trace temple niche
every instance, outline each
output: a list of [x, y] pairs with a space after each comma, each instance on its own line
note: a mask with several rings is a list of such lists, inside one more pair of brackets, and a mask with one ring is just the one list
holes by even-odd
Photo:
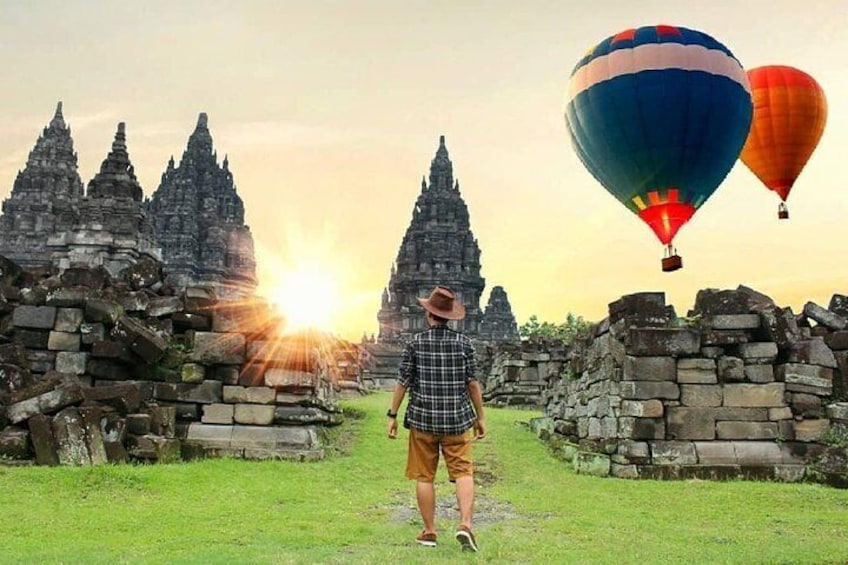
[[9, 197], [3, 201], [0, 219], [0, 254], [25, 267], [48, 267], [52, 265], [53, 250], [48, 247], [48, 238], [58, 233], [63, 233], [71, 229], [78, 220], [77, 204], [83, 197], [83, 184], [78, 172], [78, 160], [73, 145], [70, 128], [63, 119], [62, 102], [59, 102], [52, 120], [43, 130], [29, 154], [25, 168], [18, 172]]
[[143, 191], [137, 179], [127, 150], [125, 125], [122, 121], [118, 126], [110, 151], [102, 163], [99, 171], [88, 184], [86, 196], [78, 200], [76, 221], [69, 229], [56, 232], [48, 238], [47, 246], [52, 252], [52, 262], [61, 270], [73, 267], [102, 266], [113, 276], [142, 259], [160, 259], [152, 224], [147, 216], [143, 204]]
[[257, 284], [253, 239], [249, 227], [244, 224], [244, 205], [236, 191], [227, 156], [219, 166], [208, 124], [206, 113], [201, 113], [178, 166], [171, 156], [159, 186], [146, 205], [154, 223], [157, 240], [162, 249], [164, 268], [169, 284], [179, 289], [192, 284], [212, 285], [220, 297], [235, 298], [251, 295]]
[[471, 229], [468, 209], [461, 195], [458, 182], [453, 178], [453, 169], [445, 143], [445, 137], [441, 136], [436, 154], [431, 163], [429, 179], [422, 179], [421, 190], [413, 209], [411, 222], [403, 238], [394, 264], [391, 269], [389, 282], [383, 293], [378, 319], [380, 327], [378, 341], [385, 343], [401, 340], [425, 329], [423, 310], [416, 298], [427, 297], [436, 285], [443, 285], [453, 290], [466, 309], [466, 316], [463, 320], [451, 322], [451, 326], [475, 339], [508, 340], [518, 339], [518, 334], [506, 294], [501, 287], [495, 287], [493, 304], [490, 298], [491, 314], [483, 315], [480, 309], [480, 299], [486, 283], [481, 274], [480, 249]]

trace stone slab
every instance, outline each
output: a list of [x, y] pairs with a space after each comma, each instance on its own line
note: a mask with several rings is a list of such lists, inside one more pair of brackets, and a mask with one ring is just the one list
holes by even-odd
[[272, 405], [239, 404], [234, 404], [234, 421], [238, 424], [261, 426], [266, 426], [274, 423], [275, 407]]
[[777, 344], [770, 342], [752, 342], [739, 345], [739, 354], [745, 364], [773, 364], [778, 354], [778, 349]]
[[52, 306], [37, 306], [21, 305], [16, 307], [13, 313], [12, 320], [13, 326], [17, 328], [38, 329], [52, 330], [55, 324], [57, 313], [57, 309]]
[[639, 357], [627, 355], [625, 359], [623, 367], [623, 380], [646, 381], [675, 381], [677, 374], [677, 361], [672, 357]]
[[85, 352], [61, 351], [56, 354], [55, 365], [55, 370], [59, 372], [68, 374], [81, 375], [85, 373], [89, 354]]
[[694, 444], [699, 465], [734, 465], [738, 464], [734, 442], [729, 441], [695, 441]]
[[694, 330], [682, 328], [630, 328], [627, 335], [626, 350], [628, 354], [638, 356], [662, 356], [695, 355], [700, 351], [700, 333]]
[[689, 441], [654, 441], [649, 443], [651, 452], [651, 463], [657, 465], [695, 465], [698, 461], [694, 443]]
[[780, 407], [785, 406], [784, 395], [786, 388], [784, 383], [750, 384], [743, 383], [741, 384], [730, 384], [724, 385], [724, 406], [751, 407]]
[[832, 312], [812, 302], [807, 302], [803, 309], [804, 315], [820, 324], [825, 326], [833, 330], [845, 330], [848, 325], [848, 319]]
[[772, 422], [752, 422], [730, 421], [720, 421], [716, 423], [716, 436], [718, 439], [733, 440], [775, 440], [778, 436], [778, 428], [776, 423]]
[[774, 382], [775, 381], [773, 365], [761, 365], [744, 365], [744, 372], [745, 380], [752, 383], [762, 384]]
[[697, 407], [716, 407], [722, 405], [723, 395], [723, 388], [719, 385], [702, 385], [680, 384], [680, 402], [682, 406]]
[[677, 382], [683, 384], [713, 384], [717, 383], [717, 369], [715, 359], [688, 358], [678, 359], [677, 366]]
[[48, 349], [52, 351], [80, 351], [81, 336], [77, 333], [62, 332], [56, 331], [50, 331], [48, 339]]
[[684, 440], [707, 440], [715, 438], [716, 423], [713, 409], [706, 407], [667, 407], [667, 435], [669, 439]]
[[241, 365], [245, 360], [245, 338], [243, 334], [236, 333], [195, 332], [192, 344], [191, 361], [204, 364]]
[[202, 414], [201, 422], [205, 424], [221, 424], [232, 425], [234, 421], [234, 406], [231, 404], [208, 404], [203, 406], [203, 416]]
[[664, 410], [662, 402], [655, 399], [647, 400], [622, 400], [619, 413], [620, 416], [655, 418], [659, 418], [663, 416]]
[[57, 311], [56, 320], [54, 328], [56, 331], [73, 333], [78, 332], [83, 319], [83, 310], [79, 308], [58, 308]]
[[154, 387], [154, 394], [155, 398], [168, 401], [181, 402], [190, 402], [202, 404], [222, 403], [222, 384], [220, 381], [208, 380], [198, 384], [170, 383], [156, 383]]
[[29, 429], [35, 454], [37, 465], [55, 466], [59, 465], [59, 461], [56, 442], [53, 433], [52, 424], [53, 418], [40, 414], [38, 414], [29, 419], [27, 424]]
[[794, 422], [795, 440], [803, 442], [819, 442], [830, 427], [830, 421], [827, 419], [817, 419], [815, 420], [804, 420]]
[[276, 389], [262, 386], [258, 387], [223, 386], [223, 402], [229, 403], [266, 404], [274, 404], [276, 399]]
[[760, 318], [759, 314], [716, 314], [703, 318], [703, 326], [718, 330], [751, 330], [760, 328]]
[[78, 381], [61, 384], [54, 389], [34, 397], [11, 405], [6, 408], [6, 417], [10, 423], [19, 423], [37, 414], [46, 414], [54, 412], [64, 407], [81, 401], [83, 397], [81, 387]]

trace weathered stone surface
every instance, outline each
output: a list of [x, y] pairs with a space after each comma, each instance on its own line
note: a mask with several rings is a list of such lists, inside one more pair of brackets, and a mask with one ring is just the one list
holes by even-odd
[[248, 404], [234, 404], [234, 421], [239, 424], [264, 426], [273, 424], [275, 406]]
[[128, 344], [121, 342], [109, 340], [102, 340], [91, 343], [91, 357], [101, 359], [111, 359], [124, 361], [130, 363], [138, 361], [132, 354]]
[[627, 337], [626, 345], [628, 354], [637, 356], [692, 355], [697, 354], [700, 349], [700, 334], [696, 331], [688, 329], [670, 328], [630, 328]]
[[645, 418], [659, 418], [663, 416], [664, 412], [663, 404], [658, 400], [653, 399], [649, 400], [621, 400], [620, 416], [644, 417]]
[[153, 434], [167, 438], [175, 438], [176, 409], [174, 407], [155, 404], [148, 404], [147, 409], [151, 416], [151, 431]]
[[6, 410], [6, 417], [10, 423], [19, 423], [37, 414], [45, 414], [52, 413], [64, 407], [81, 401], [83, 397], [81, 387], [77, 380], [68, 378], [54, 389], [34, 397], [9, 405]]
[[833, 369], [818, 366], [792, 363], [788, 363], [775, 366], [775, 377], [777, 381], [786, 383], [786, 390], [797, 392], [804, 392], [828, 396], [832, 392], [833, 374]]
[[229, 403], [261, 404], [275, 404], [276, 392], [275, 388], [263, 387], [223, 386], [223, 398], [224, 402]]
[[54, 306], [28, 306], [22, 305], [15, 308], [13, 315], [13, 325], [18, 328], [37, 329], [44, 329], [46, 330], [53, 329], [56, 320], [57, 310]]
[[628, 355], [625, 359], [623, 370], [623, 380], [646, 381], [674, 381], [677, 375], [677, 363], [675, 359], [671, 357], [637, 357]]
[[768, 408], [768, 419], [771, 421], [788, 420], [793, 418], [793, 414], [790, 407], [784, 407], [780, 408]]
[[233, 366], [219, 366], [215, 368], [214, 374], [208, 378], [221, 381], [225, 385], [235, 385], [239, 384], [239, 376], [240, 374], [239, 367]]
[[109, 406], [115, 409], [121, 414], [125, 415], [134, 412], [139, 409], [142, 401], [142, 394], [139, 386], [133, 383], [120, 383], [118, 384], [83, 388], [83, 396], [86, 401]]
[[717, 407], [722, 405], [723, 396], [722, 387], [718, 385], [692, 385], [680, 384], [680, 399], [681, 405], [692, 407]]
[[274, 413], [274, 423], [281, 425], [300, 425], [309, 424], [336, 425], [342, 423], [343, 419], [342, 415], [337, 413], [330, 413], [315, 407], [287, 406], [280, 406], [275, 408]]
[[128, 283], [131, 289], [136, 290], [153, 286], [162, 280], [162, 275], [161, 264], [149, 258], [145, 257], [125, 269], [121, 273], [121, 279]]
[[775, 408], [758, 408], [722, 406], [714, 408], [714, 416], [717, 421], [769, 421], [768, 415], [770, 410]]
[[144, 312], [150, 303], [151, 297], [146, 291], [133, 291], [122, 294], [118, 297], [118, 301], [125, 312]]
[[90, 298], [85, 305], [85, 321], [93, 323], [103, 323], [110, 326], [115, 325], [119, 318], [124, 315], [123, 309], [117, 302], [110, 300], [95, 298]]
[[173, 324], [175, 333], [181, 333], [191, 330], [203, 332], [210, 331], [212, 326], [210, 317], [204, 315], [182, 312], [178, 312], [173, 315], [171, 319]]
[[131, 434], [136, 435], [145, 435], [150, 433], [152, 428], [152, 415], [145, 413], [136, 413], [134, 414], [128, 414], [126, 420], [127, 431]]
[[838, 331], [832, 332], [825, 336], [824, 337], [825, 344], [832, 350], [848, 350], [848, 330]]
[[160, 297], [149, 300], [149, 302], [145, 312], [148, 317], [158, 317], [170, 315], [184, 310], [183, 301], [178, 297]]
[[30, 459], [30, 447], [29, 434], [27, 430], [13, 426], [8, 426], [0, 430], [0, 458], [11, 459]]
[[637, 440], [664, 439], [666, 434], [665, 420], [662, 418], [650, 418], [620, 417], [618, 427], [619, 427], [618, 436], [622, 438]]
[[692, 314], [710, 315], [727, 314], [733, 315], [757, 312], [764, 308], [775, 305], [773, 301], [767, 296], [747, 287], [740, 285], [736, 290], [703, 289], [697, 293], [694, 308]]
[[766, 383], [775, 382], [773, 365], [767, 364], [769, 365], [744, 365], [744, 372], [745, 380], [754, 383], [762, 384]]
[[134, 458], [143, 460], [156, 461], [162, 463], [177, 462], [180, 458], [180, 441], [176, 439], [171, 439], [151, 434], [138, 436], [133, 435], [128, 437], [127, 446], [127, 450], [129, 455]]
[[134, 374], [133, 369], [126, 364], [105, 359], [89, 358], [86, 365], [86, 373], [91, 375], [99, 379], [103, 379], [113, 381], [120, 381], [132, 379]]
[[684, 441], [654, 441], [649, 443], [651, 451], [651, 460], [654, 465], [695, 465], [698, 461], [694, 442]]
[[97, 290], [104, 288], [111, 278], [107, 270], [101, 267], [95, 267], [91, 268], [85, 267], [71, 267], [64, 270], [60, 276], [62, 284], [67, 287], [72, 287], [79, 286]]
[[839, 402], [828, 405], [827, 409], [827, 413], [828, 417], [832, 420], [838, 420], [844, 422], [848, 422], [848, 402]]
[[[622, 398], [627, 399], [641, 400], [654, 399], [668, 399], [675, 400], [679, 398], [680, 394], [679, 388], [677, 384], [673, 382], [661, 381], [625, 381], [621, 383], [620, 393]], [[268, 379], [266, 372], [266, 383]]]
[[31, 386], [35, 383], [31, 372], [18, 366], [6, 363], [0, 364], [0, 403], [2, 403], [4, 398], [10, 393], [16, 392]]
[[716, 435], [718, 439], [758, 440], [775, 439], [778, 437], [778, 433], [777, 424], [773, 422], [751, 422], [729, 421], [720, 421], [716, 423]]
[[194, 286], [189, 286], [184, 291], [182, 297], [185, 307], [186, 312], [192, 314], [210, 314], [217, 302], [217, 297], [214, 289], [210, 287]]
[[575, 473], [601, 477], [608, 476], [610, 473], [611, 463], [609, 455], [584, 451], [579, 451], [576, 455], [573, 462]]
[[759, 314], [714, 314], [703, 319], [702, 323], [704, 327], [717, 330], [741, 330], [758, 329], [760, 326], [760, 318]]
[[774, 465], [783, 463], [785, 458], [779, 445], [773, 442], [761, 441], [734, 441], [733, 444], [737, 460], [740, 465], [749, 466], [753, 466]]
[[142, 323], [135, 319], [128, 316], [122, 316], [117, 322], [112, 333], [115, 339], [125, 344], [148, 364], [157, 363], [165, 354], [168, 345], [164, 339]]
[[834, 369], [837, 368], [837, 362], [831, 350], [820, 336], [809, 340], [800, 340], [795, 342], [791, 348], [788, 361], [791, 363], [799, 363], [822, 366]]
[[804, 315], [822, 325], [834, 330], [845, 330], [848, 325], [848, 319], [842, 316], [828, 310], [812, 302], [807, 302], [803, 309]]
[[667, 434], [669, 438], [680, 440], [699, 440], [714, 439], [716, 425], [714, 411], [709, 408], [687, 407], [668, 407], [667, 412]]
[[84, 287], [74, 287], [72, 288], [58, 288], [53, 290], [48, 293], [46, 301], [47, 305], [57, 307], [83, 308], [85, 305], [92, 291]]
[[79, 352], [61, 351], [56, 355], [55, 368], [58, 372], [77, 375], [81, 375], [85, 373], [88, 356], [90, 354], [83, 352]]
[[89, 456], [92, 465], [99, 465], [107, 463], [108, 459], [101, 430], [100, 423], [102, 415], [102, 409], [99, 407], [80, 407], [79, 410], [81, 420], [81, 424], [84, 432], [84, 440]]
[[315, 386], [315, 376], [311, 373], [300, 371], [285, 369], [269, 369], [264, 373], [265, 386], [280, 389], [286, 389], [291, 388], [296, 389], [307, 388], [311, 388]]
[[[14, 343], [7, 343], [3, 344], [0, 344], [0, 364], [4, 364], [15, 365], [19, 367], [26, 367], [27, 361], [28, 361], [26, 348], [22, 344]], [[0, 377], [0, 381], [2, 381], [2, 377]]]
[[31, 436], [37, 464], [42, 465], [55, 466], [59, 465], [59, 461], [56, 442], [53, 433], [52, 424], [53, 418], [40, 414], [31, 417], [27, 423]]
[[83, 319], [83, 310], [79, 308], [58, 308], [57, 311], [56, 320], [54, 330], [61, 332], [78, 332]]
[[778, 353], [778, 349], [776, 344], [772, 342], [756, 342], [754, 343], [747, 343], [739, 345], [739, 353], [745, 364], [769, 364], [774, 363]]
[[232, 425], [234, 421], [234, 406], [231, 404], [208, 404], [203, 406], [203, 416], [202, 414], [201, 422], [205, 424], [221, 424]]
[[69, 407], [62, 410], [53, 418], [52, 428], [57, 447], [57, 456], [61, 465], [77, 466], [82, 465], [91, 465], [91, 458], [86, 443], [82, 420], [78, 408]]
[[702, 465], [736, 465], [738, 462], [734, 443], [729, 441], [693, 441], [697, 455], [698, 463]]
[[783, 398], [786, 386], [782, 383], [769, 383], [767, 384], [728, 384], [724, 386], [724, 406], [753, 407], [779, 407], [784, 406], [784, 402]]
[[748, 332], [737, 330], [707, 330], [702, 332], [701, 337], [701, 342], [702, 346], [710, 347], [719, 346], [731, 346], [746, 343], [752, 340]]
[[201, 383], [205, 378], [206, 369], [205, 366], [197, 363], [187, 363], [182, 365], [181, 372], [181, 381], [185, 383]]
[[190, 357], [192, 361], [205, 364], [228, 364], [239, 365], [245, 362], [245, 340], [244, 335], [237, 333], [227, 333], [195, 332]]
[[681, 384], [713, 384], [717, 383], [717, 372], [715, 359], [687, 358], [677, 360], [677, 381]]
[[198, 384], [155, 383], [154, 394], [155, 398], [168, 401], [187, 402], [193, 402], [201, 404], [222, 403], [222, 383], [218, 381], [208, 380]]
[[796, 392], [787, 394], [789, 398], [789, 402], [791, 409], [794, 414], [804, 418], [810, 418], [814, 419], [824, 417], [825, 411], [821, 397], [813, 394], [800, 393]]
[[793, 313], [790, 308], [780, 309], [776, 307], [764, 308], [760, 313], [763, 327], [769, 340], [775, 342], [779, 348], [788, 348], [796, 341], [801, 339], [801, 333], [799, 329]]
[[80, 347], [80, 334], [55, 331], [50, 331], [48, 339], [48, 349], [52, 351], [79, 351]]
[[816, 420], [804, 420], [794, 422], [795, 440], [803, 442], [819, 442], [830, 427], [830, 421], [826, 419], [818, 419]]
[[80, 326], [81, 340], [83, 344], [90, 345], [98, 341], [104, 340], [106, 335], [104, 324], [98, 323], [82, 323]]
[[744, 364], [742, 360], [736, 357], [723, 356], [718, 359], [717, 366], [717, 370], [719, 381], [720, 383], [740, 382], [744, 380]]

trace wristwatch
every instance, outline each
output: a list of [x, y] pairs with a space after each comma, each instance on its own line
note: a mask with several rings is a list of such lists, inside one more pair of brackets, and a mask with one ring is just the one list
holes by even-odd
[[393, 413], [392, 414], [391, 409], [389, 409], [386, 414], [387, 417], [391, 419], [396, 419], [397, 417], [397, 412]]

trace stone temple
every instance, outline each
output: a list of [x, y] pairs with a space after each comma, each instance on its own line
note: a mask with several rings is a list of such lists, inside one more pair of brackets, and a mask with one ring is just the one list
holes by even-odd
[[452, 164], [442, 135], [437, 152], [431, 163], [429, 179], [422, 179], [421, 192], [414, 206], [411, 222], [403, 238], [395, 263], [392, 267], [388, 286], [384, 289], [378, 319], [380, 328], [378, 341], [383, 343], [401, 340], [425, 329], [423, 309], [417, 301], [418, 297], [427, 297], [435, 286], [439, 284], [449, 287], [466, 307], [466, 318], [450, 324], [471, 337], [482, 340], [517, 341], [519, 337], [515, 320], [506, 294], [502, 287], [495, 287], [485, 313], [481, 312], [480, 299], [486, 283], [481, 274], [480, 249], [471, 229], [468, 209], [460, 193], [459, 184], [454, 178]]
[[179, 165], [175, 167], [172, 156], [157, 188], [148, 204], [148, 210], [153, 220], [158, 244], [162, 247], [164, 267], [168, 283], [176, 288], [197, 284], [213, 286], [220, 297], [236, 298], [251, 295], [257, 284], [252, 234], [244, 222], [244, 204], [236, 191], [227, 156], [219, 166], [208, 125], [207, 114], [201, 113], [194, 131], [191, 135]]

